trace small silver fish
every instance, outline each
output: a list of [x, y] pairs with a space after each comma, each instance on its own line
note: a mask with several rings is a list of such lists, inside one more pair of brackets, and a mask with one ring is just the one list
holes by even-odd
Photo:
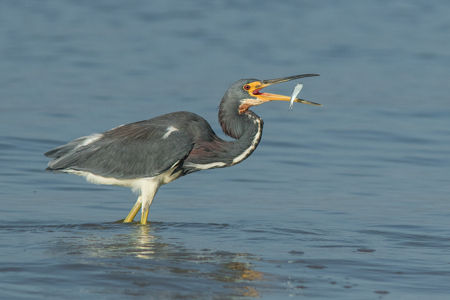
[[297, 96], [300, 92], [303, 87], [303, 85], [302, 83], [298, 83], [295, 87], [293, 91], [290, 99], [290, 103], [289, 110], [292, 110], [293, 106], [293, 104]]

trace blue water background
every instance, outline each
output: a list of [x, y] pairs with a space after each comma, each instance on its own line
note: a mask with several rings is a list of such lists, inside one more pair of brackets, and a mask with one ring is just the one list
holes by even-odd
[[[294, 296], [321, 299], [448, 299], [450, 275], [450, 158], [450, 83], [450, 4], [446, 1], [181, 1], [10, 1], [0, 1], [0, 295], [6, 299], [239, 299], [246, 298], [281, 299]], [[203, 116], [223, 138], [217, 119], [217, 106], [227, 87], [240, 78], [268, 79], [304, 73], [317, 73], [322, 76], [304, 79], [301, 97], [324, 104], [320, 107], [297, 104], [288, 112], [288, 103], [271, 103], [253, 108], [265, 121], [262, 143], [249, 159], [235, 167], [195, 173], [161, 188], [150, 211], [150, 226], [114, 223], [127, 215], [137, 197], [126, 188], [90, 185], [77, 176], [45, 174], [47, 160], [42, 153], [76, 138], [173, 111], [188, 110]], [[295, 81], [271, 87], [269, 92], [290, 95]]]

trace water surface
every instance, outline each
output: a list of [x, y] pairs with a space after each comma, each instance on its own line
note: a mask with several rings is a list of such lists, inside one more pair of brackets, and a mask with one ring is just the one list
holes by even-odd
[[[450, 292], [449, 173], [450, 128], [448, 103], [450, 70], [449, 5], [446, 1], [330, 1], [238, 2], [170, 1], [154, 3], [143, 1], [116, 2], [106, 1], [49, 1], [29, 2], [3, 1], [0, 5], [0, 197], [0, 294], [7, 299], [219, 299], [304, 297], [322, 299], [447, 299]], [[221, 134], [217, 119], [217, 105], [228, 86], [240, 78], [268, 79], [303, 73], [317, 73], [322, 76], [303, 80], [302, 98], [324, 104], [323, 108], [298, 104], [289, 112], [287, 103], [270, 103], [254, 109], [266, 122], [261, 144], [248, 160], [234, 167], [195, 173], [161, 188], [150, 211], [150, 225], [120, 224], [137, 198], [126, 188], [90, 185], [77, 176], [45, 174], [47, 160], [42, 153], [76, 138], [172, 111], [185, 110], [200, 114]], [[296, 83], [274, 85], [271, 92], [289, 95]]]

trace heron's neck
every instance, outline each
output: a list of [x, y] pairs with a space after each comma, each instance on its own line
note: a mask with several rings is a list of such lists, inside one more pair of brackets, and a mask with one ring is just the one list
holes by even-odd
[[242, 161], [252, 154], [258, 145], [261, 139], [263, 127], [263, 120], [251, 111], [247, 111], [246, 113], [233, 115], [234, 116], [227, 116], [219, 113], [219, 121], [224, 133], [238, 140], [230, 142], [231, 146], [228, 151], [228, 157], [232, 158], [231, 166]]

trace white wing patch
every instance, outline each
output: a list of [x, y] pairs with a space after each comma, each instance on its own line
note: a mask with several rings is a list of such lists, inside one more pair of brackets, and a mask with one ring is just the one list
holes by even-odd
[[167, 139], [172, 132], [178, 131], [178, 129], [173, 126], [169, 126], [167, 129], [167, 131], [162, 138], [163, 139]]
[[86, 146], [98, 140], [103, 137], [103, 134], [92, 134], [94, 135], [86, 136], [85, 138], [81, 143], [76, 146], [76, 148], [77, 148], [81, 147]]

